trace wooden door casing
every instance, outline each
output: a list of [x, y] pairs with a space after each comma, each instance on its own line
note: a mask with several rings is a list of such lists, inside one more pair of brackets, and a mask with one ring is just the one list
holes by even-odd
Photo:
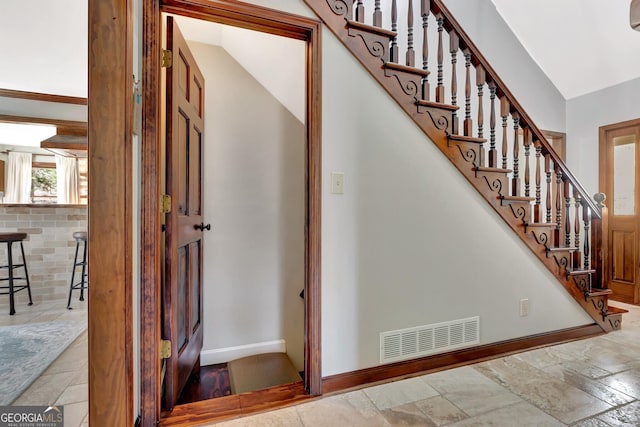
[[171, 341], [171, 354], [166, 366], [163, 408], [171, 410], [191, 373], [198, 370], [203, 340], [202, 309], [202, 199], [202, 148], [204, 125], [204, 79], [181, 33], [172, 17], [167, 17], [167, 47], [172, 53], [172, 65], [167, 69], [166, 88], [166, 120], [167, 126], [166, 149], [166, 190], [171, 199], [171, 210], [166, 215], [164, 303], [163, 308], [163, 338]]
[[[638, 233], [640, 226], [640, 119], [600, 128], [600, 188], [607, 196], [609, 211], [608, 247], [610, 264], [608, 269], [609, 275], [607, 279], [609, 288], [613, 291], [612, 298], [627, 303], [640, 304], [640, 243], [638, 239]], [[614, 159], [614, 146], [631, 144], [635, 146], [633, 159], [634, 165], [633, 179], [634, 193], [632, 203], [634, 208], [632, 212], [620, 212], [615, 203], [614, 176], [615, 172]]]

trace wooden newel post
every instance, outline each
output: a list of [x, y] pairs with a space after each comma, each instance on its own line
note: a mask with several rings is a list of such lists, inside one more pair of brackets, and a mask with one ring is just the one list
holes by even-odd
[[596, 270], [596, 286], [603, 288], [608, 288], [610, 275], [609, 269], [608, 234], [608, 208], [604, 203], [607, 196], [603, 193], [595, 193], [594, 199], [601, 212], [601, 217], [597, 218], [594, 214], [591, 221], [592, 233], [593, 238], [591, 250], [592, 264], [592, 268]]

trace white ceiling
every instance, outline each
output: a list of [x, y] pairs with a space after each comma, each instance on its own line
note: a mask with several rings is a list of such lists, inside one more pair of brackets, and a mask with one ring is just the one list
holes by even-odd
[[[501, 14], [533, 58], [567, 99], [640, 77], [640, 33], [629, 29], [629, 0], [492, 0]], [[3, 54], [0, 88], [4, 88], [76, 96], [87, 96], [87, 0], [0, 0], [0, 50]]]
[[640, 77], [640, 32], [632, 30], [629, 23], [630, 0], [492, 0], [497, 9], [528, 52], [555, 85], [565, 98], [569, 99]]

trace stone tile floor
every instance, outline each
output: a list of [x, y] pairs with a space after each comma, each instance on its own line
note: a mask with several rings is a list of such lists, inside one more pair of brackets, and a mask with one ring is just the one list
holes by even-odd
[[[631, 311], [623, 318], [623, 330], [593, 338], [521, 353], [473, 365], [325, 397], [295, 406], [215, 424], [222, 427], [265, 426], [329, 427], [340, 426], [562, 426], [567, 425], [583, 427], [640, 426], [640, 307], [614, 303]], [[46, 404], [52, 402], [65, 405], [65, 426], [87, 426], [87, 335], [85, 331], [13, 404]], [[25, 323], [86, 316], [86, 307], [74, 303], [75, 310], [68, 311], [63, 307], [42, 305], [20, 310], [16, 317], [0, 316], [0, 324]]]
[[311, 427], [358, 426], [366, 427], [385, 426], [572, 426], [580, 427], [640, 426], [640, 307], [613, 303], [631, 311], [623, 317], [623, 330], [597, 337], [530, 351], [473, 365], [325, 397], [295, 406], [215, 424], [220, 427], [271, 426]]

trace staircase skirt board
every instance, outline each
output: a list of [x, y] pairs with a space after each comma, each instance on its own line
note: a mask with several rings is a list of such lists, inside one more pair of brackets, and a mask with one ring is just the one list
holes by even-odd
[[[414, 51], [407, 49], [407, 66], [389, 62], [389, 58], [397, 58], [398, 39], [406, 36], [397, 31], [396, 22], [389, 31], [354, 20], [353, 3], [339, 0], [304, 0], [395, 101], [477, 190], [582, 307], [604, 331], [620, 328], [619, 313], [614, 320], [607, 310], [607, 294], [590, 294], [592, 287], [603, 289], [608, 287], [600, 282], [602, 263], [601, 245], [603, 236], [601, 215], [607, 212], [595, 203], [553, 150], [541, 132], [440, 0], [426, 2], [432, 15], [416, 14], [415, 21], [425, 23], [429, 18], [436, 21], [436, 25], [428, 25], [430, 38], [437, 41], [437, 50], [422, 58], [423, 70], [413, 67]], [[589, 289], [580, 288], [572, 276], [573, 270], [597, 270], [589, 274]], [[456, 64], [457, 53], [460, 57], [459, 72], [452, 68], [450, 82], [444, 82], [442, 69]], [[465, 135], [456, 135], [458, 116], [465, 121]], [[451, 92], [451, 104], [443, 105], [446, 84]], [[428, 101], [430, 95], [423, 90], [430, 87], [435, 95], [436, 103]], [[443, 61], [445, 49], [451, 53], [451, 64]], [[503, 167], [486, 167], [485, 152], [489, 154], [491, 165]], [[415, 36], [409, 31], [408, 46], [412, 47]], [[437, 66], [426, 65], [433, 59], [437, 57]], [[546, 218], [546, 223], [534, 223], [533, 213], [537, 222]], [[569, 247], [574, 243], [580, 247]], [[457, 88], [459, 78], [461, 89]], [[369, 16], [366, 10], [363, 17]]]

